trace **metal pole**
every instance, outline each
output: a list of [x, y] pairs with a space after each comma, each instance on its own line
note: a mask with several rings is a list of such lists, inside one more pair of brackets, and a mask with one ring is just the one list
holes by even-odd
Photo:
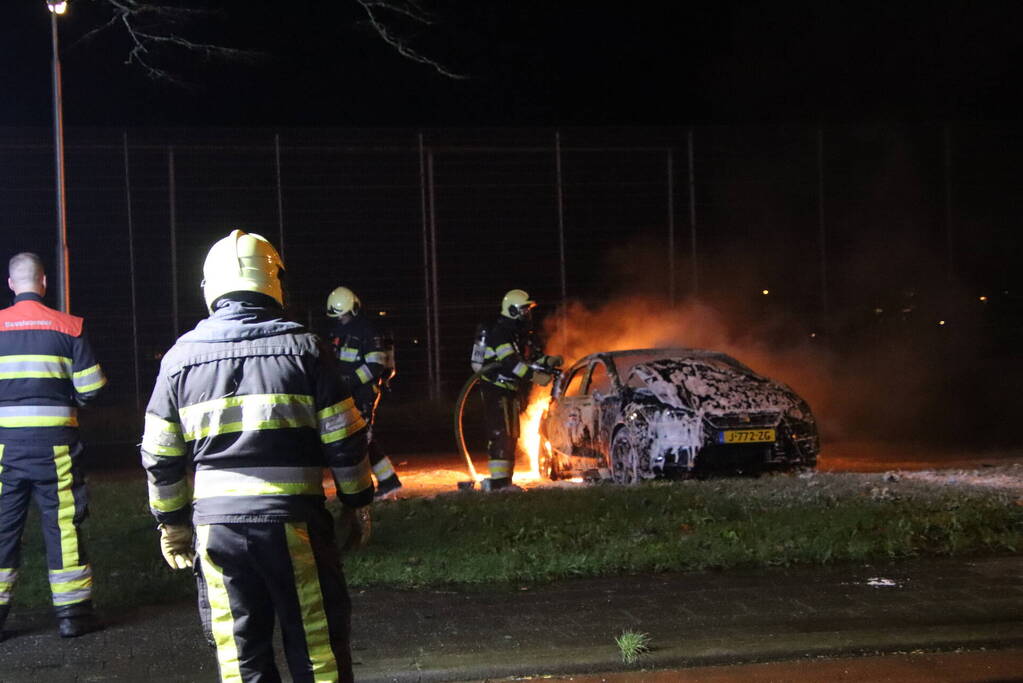
[[433, 304], [432, 308], [433, 322], [433, 345], [434, 381], [433, 396], [438, 399], [441, 394], [440, 337], [439, 311], [438, 276], [437, 243], [434, 174], [434, 159], [432, 151], [428, 153], [427, 164], [428, 183], [430, 195], [429, 209], [430, 227], [432, 294]]
[[560, 283], [561, 305], [561, 315], [559, 319], [559, 333], [564, 333], [565, 317], [567, 310], [567, 291], [566, 258], [564, 227], [564, 206], [562, 160], [560, 130], [556, 130], [555, 138], [556, 183], [559, 250]]
[[123, 131], [123, 147], [126, 208], [128, 239], [130, 290], [134, 380], [136, 414], [141, 410], [140, 364], [139, 357], [138, 326], [136, 288], [134, 239], [132, 204], [128, 142], [127, 132]]
[[675, 248], [674, 198], [673, 152], [669, 148], [666, 152], [667, 160], [667, 211], [668, 233], [668, 283], [669, 303], [674, 306], [676, 298]]
[[698, 296], [699, 286], [697, 252], [697, 233], [695, 187], [693, 129], [689, 127], [687, 134], [688, 178], [690, 231], [691, 243], [691, 294], [694, 298]]
[[62, 99], [62, 87], [61, 66], [59, 56], [57, 14], [51, 7], [52, 67], [53, 112], [57, 206], [57, 293], [56, 298], [59, 310], [66, 312], [70, 311], [69, 251], [67, 237], [67, 217]]
[[950, 283], [954, 280], [955, 266], [955, 260], [951, 200], [951, 165], [950, 142], [950, 131], [947, 123], [943, 128], [943, 155], [944, 177], [944, 204], [946, 235], [947, 261], [947, 279]]
[[432, 401], [437, 398], [434, 391], [435, 387], [435, 381], [432, 350], [433, 346], [432, 341], [433, 336], [432, 325], [430, 274], [429, 239], [428, 228], [429, 220], [427, 198], [425, 157], [423, 133], [419, 132], [418, 136], [421, 200], [423, 262], [424, 290], [424, 305], [426, 324], [426, 348], [428, 395]]
[[277, 202], [279, 229], [278, 251], [283, 261], [285, 251], [284, 236], [283, 195], [282, 190], [281, 158], [280, 147], [280, 138], [279, 134], [275, 134], [275, 160], [276, 180]]
[[169, 206], [170, 245], [171, 267], [172, 307], [172, 327], [175, 340], [179, 337], [178, 284], [177, 250], [176, 229], [176, 197], [175, 164], [174, 150], [171, 145], [168, 150]]
[[820, 290], [822, 322], [827, 333], [828, 327], [829, 306], [828, 299], [827, 250], [827, 238], [825, 220], [825, 215], [823, 145], [823, 134], [822, 127], [817, 128], [817, 161], [818, 183], [818, 210], [819, 232], [820, 280]]

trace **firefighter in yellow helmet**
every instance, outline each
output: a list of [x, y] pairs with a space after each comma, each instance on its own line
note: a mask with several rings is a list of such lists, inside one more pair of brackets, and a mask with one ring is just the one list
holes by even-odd
[[333, 320], [328, 336], [342, 368], [344, 378], [360, 412], [368, 423], [369, 457], [372, 469], [377, 482], [375, 495], [380, 498], [388, 496], [403, 486], [390, 459], [385, 455], [377, 442], [373, 428], [382, 390], [395, 375], [393, 340], [380, 334], [366, 315], [362, 315], [361, 301], [352, 290], [344, 286], [338, 286], [327, 297], [326, 315]]
[[516, 443], [519, 435], [520, 393], [529, 381], [546, 386], [551, 380], [553, 374], [543, 371], [545, 363], [558, 364], [560, 360], [553, 357], [542, 356], [532, 340], [532, 310], [537, 304], [522, 289], [514, 289], [507, 292], [502, 299], [500, 313], [496, 321], [482, 330], [484, 349], [482, 366], [498, 364], [497, 368], [485, 372], [482, 376], [481, 390], [488, 441], [489, 467], [489, 480], [486, 485], [491, 490], [518, 489], [512, 482], [515, 462]]
[[[222, 681], [281, 680], [273, 658], [274, 621], [280, 624], [288, 667], [295, 681], [353, 681], [349, 636], [350, 602], [322, 486], [325, 468], [332, 473], [342, 503], [356, 509], [372, 502], [373, 488], [366, 452], [366, 424], [340, 379], [331, 349], [316, 335], [284, 317], [280, 271], [284, 266], [275, 248], [261, 236], [236, 230], [213, 245], [205, 259], [203, 289], [210, 315], [185, 335], [165, 354], [146, 413], [141, 452], [149, 483], [149, 507], [160, 525], [162, 554], [172, 569], [196, 565], [200, 579], [200, 608], [207, 634], [215, 643]], [[194, 464], [194, 489], [190, 489], [186, 465]]]

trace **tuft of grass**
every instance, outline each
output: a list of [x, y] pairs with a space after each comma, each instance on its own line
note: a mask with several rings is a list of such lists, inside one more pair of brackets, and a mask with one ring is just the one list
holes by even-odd
[[615, 638], [615, 642], [618, 647], [623, 662], [630, 665], [636, 662], [641, 656], [649, 651], [649, 635], [645, 633], [629, 630], [625, 630], [620, 635]]
[[[881, 475], [826, 473], [807, 478], [786, 476], [677, 482], [655, 482], [626, 488], [608, 485], [539, 489], [509, 495], [451, 494], [429, 499], [403, 499], [374, 505], [373, 535], [367, 547], [346, 557], [345, 569], [350, 585], [406, 588], [450, 586], [491, 590], [495, 584], [517, 585], [577, 577], [613, 576], [632, 573], [866, 562], [913, 557], [1018, 553], [1023, 551], [1023, 506], [1016, 504], [1017, 494], [909, 480], [885, 481]], [[97, 603], [103, 606], [140, 605], [182, 600], [195, 595], [192, 573], [170, 570], [160, 557], [158, 535], [147, 507], [144, 476], [138, 478], [94, 480], [91, 486], [91, 517], [85, 525]], [[50, 601], [38, 524], [30, 521], [15, 603], [25, 606], [44, 606]]]

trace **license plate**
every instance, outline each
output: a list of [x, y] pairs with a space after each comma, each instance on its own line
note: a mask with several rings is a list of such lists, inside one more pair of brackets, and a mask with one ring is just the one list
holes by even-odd
[[719, 438], [719, 443], [730, 444], [761, 443], [774, 442], [776, 439], [776, 429], [745, 429], [743, 430], [727, 430], [720, 433]]

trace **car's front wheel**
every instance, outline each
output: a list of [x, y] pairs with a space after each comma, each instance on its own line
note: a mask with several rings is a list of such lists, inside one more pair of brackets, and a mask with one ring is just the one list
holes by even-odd
[[558, 465], [557, 457], [552, 453], [541, 449], [539, 468], [540, 474], [550, 480], [555, 481], [561, 478], [560, 471]]
[[613, 438], [611, 448], [611, 471], [613, 482], [621, 484], [632, 484], [639, 481], [639, 456], [634, 444], [631, 432], [626, 426], [616, 432]]

